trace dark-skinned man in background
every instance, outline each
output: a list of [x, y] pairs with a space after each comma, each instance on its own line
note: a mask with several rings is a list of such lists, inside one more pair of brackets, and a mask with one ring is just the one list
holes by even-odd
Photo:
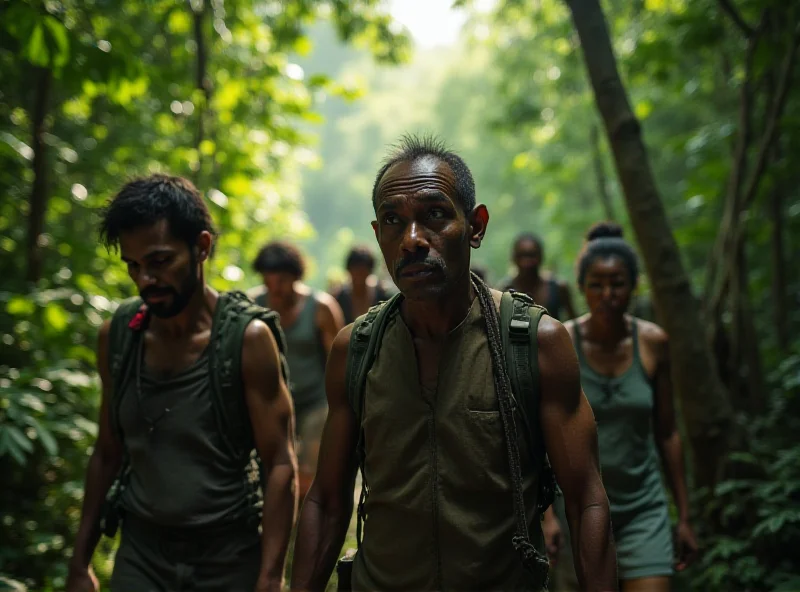
[[[499, 385], [508, 385], [497, 365], [496, 307], [501, 295], [470, 275], [470, 249], [481, 246], [490, 219], [486, 205], [476, 205], [473, 177], [463, 160], [434, 140], [406, 137], [377, 176], [373, 190], [374, 228], [378, 245], [403, 298], [385, 328], [376, 359], [366, 378], [361, 419], [358, 423], [346, 382], [352, 324], [337, 335], [328, 363], [326, 381], [329, 413], [323, 437], [317, 473], [302, 510], [294, 554], [292, 589], [323, 590], [334, 567], [352, 515], [354, 483], [359, 461], [369, 487], [364, 509], [364, 537], [351, 569], [353, 590], [538, 589], [517, 553], [518, 512], [512, 511], [512, 482], [502, 408], [498, 411]], [[616, 568], [608, 502], [598, 469], [597, 440], [593, 414], [581, 390], [578, 363], [569, 335], [560, 323], [545, 315], [538, 324], [539, 426], [550, 462], [564, 493], [577, 558], [576, 569], [585, 590], [617, 590]], [[522, 439], [517, 444], [524, 477], [524, 502], [528, 528], [541, 545], [541, 532], [535, 506], [535, 486], [530, 453]], [[365, 453], [360, 462], [356, 452], [363, 441]]]
[[348, 253], [345, 264], [350, 280], [335, 291], [334, 295], [342, 310], [346, 324], [350, 324], [358, 317], [367, 312], [369, 308], [381, 301], [387, 300], [393, 292], [374, 274], [375, 260], [374, 256], [367, 246], [355, 246]]
[[[296, 508], [296, 463], [293, 446], [290, 396], [282, 374], [281, 357], [270, 315], [249, 303], [251, 316], [240, 313], [243, 301], [228, 293], [219, 293], [206, 284], [204, 266], [211, 252], [214, 232], [209, 212], [199, 191], [185, 178], [156, 175], [127, 183], [103, 212], [101, 231], [107, 246], [118, 248], [141, 298], [122, 302], [112, 321], [105, 322], [99, 332], [98, 362], [102, 391], [98, 438], [88, 466], [82, 515], [66, 587], [69, 592], [95, 590], [98, 585], [89, 565], [100, 534], [99, 522], [121, 516], [122, 533], [111, 582], [111, 591], [189, 590], [276, 591], [281, 589], [284, 560]], [[215, 384], [227, 356], [241, 362], [228, 376], [237, 386], [221, 389], [243, 414], [239, 424], [216, 421], [220, 392]], [[252, 487], [253, 448], [260, 458], [263, 489], [263, 512]], [[103, 510], [107, 493], [123, 467], [120, 492], [110, 513]], [[233, 445], [243, 435], [241, 450]]]

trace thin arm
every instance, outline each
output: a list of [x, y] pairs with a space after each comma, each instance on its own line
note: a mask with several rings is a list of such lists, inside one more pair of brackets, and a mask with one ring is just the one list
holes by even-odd
[[293, 442], [292, 405], [290, 395], [281, 373], [278, 348], [270, 329], [262, 321], [254, 321], [246, 328], [242, 356], [242, 368], [246, 403], [248, 408], [256, 446], [266, 478], [262, 522], [262, 558], [257, 590], [280, 591], [282, 586], [285, 557], [297, 509], [297, 489], [296, 485], [297, 465]]
[[121, 466], [123, 451], [111, 428], [109, 408], [113, 394], [111, 377], [108, 360], [110, 321], [105, 321], [100, 330], [98, 340], [98, 368], [102, 385], [102, 396], [100, 412], [98, 437], [87, 468], [81, 519], [70, 567], [71, 571], [82, 571], [88, 569], [95, 548], [100, 537], [99, 524], [103, 505], [107, 494]]
[[563, 325], [549, 317], [543, 317], [538, 330], [541, 401], [541, 424], [549, 458], [565, 499], [566, 512], [571, 534], [575, 566], [581, 590], [601, 591], [618, 590], [616, 555], [611, 528], [609, 504], [599, 471], [597, 436], [594, 417], [590, 406], [581, 389], [578, 361], [570, 337]]
[[300, 517], [293, 561], [292, 590], [324, 590], [339, 556], [353, 511], [353, 497], [357, 464], [355, 454], [357, 435], [356, 421], [347, 396], [345, 381], [346, 360], [352, 326], [348, 326], [339, 333], [334, 341], [326, 370], [326, 386], [329, 410], [322, 437], [316, 476], [305, 499]]

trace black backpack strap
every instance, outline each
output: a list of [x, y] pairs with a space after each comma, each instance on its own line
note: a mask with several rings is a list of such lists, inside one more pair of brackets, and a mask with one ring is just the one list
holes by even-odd
[[366, 381], [367, 375], [377, 355], [389, 319], [402, 300], [402, 295], [398, 293], [389, 300], [371, 307], [368, 312], [360, 317], [353, 323], [347, 357], [345, 381], [348, 399], [355, 416], [358, 433], [356, 452], [358, 464], [362, 479], [362, 488], [357, 510], [357, 527], [356, 538], [358, 547], [360, 547], [362, 538], [362, 524], [365, 517], [364, 508], [368, 492], [368, 485], [364, 469], [365, 457], [364, 431], [362, 425]]
[[220, 435], [231, 452], [237, 456], [243, 457], [251, 454], [254, 444], [252, 427], [243, 392], [244, 385], [241, 372], [242, 352], [245, 331], [252, 321], [257, 319], [263, 321], [270, 329], [279, 349], [282, 373], [288, 384], [288, 367], [285, 356], [286, 343], [277, 313], [257, 305], [241, 291], [220, 293], [213, 320], [209, 355], [212, 401]]
[[109, 407], [110, 421], [112, 429], [119, 442], [123, 441], [123, 436], [119, 418], [119, 411], [123, 395], [135, 369], [135, 364], [139, 341], [146, 324], [137, 329], [128, 327], [136, 314], [143, 310], [143, 301], [138, 297], [132, 297], [120, 303], [111, 320], [109, 339], [109, 353], [110, 371], [112, 379], [112, 396]]
[[[141, 299], [136, 296], [120, 303], [111, 320], [108, 347], [108, 355], [112, 385], [108, 411], [112, 431], [123, 449], [122, 463], [113, 483], [110, 487], [101, 511], [99, 524], [101, 532], [111, 538], [115, 537], [121, 519], [120, 502], [130, 474], [130, 463], [126, 448], [123, 443], [124, 436], [120, 420], [120, 409], [123, 397], [129, 383], [134, 377], [136, 361], [143, 332], [146, 328], [147, 319], [146, 310]], [[136, 328], [130, 327], [131, 322], [139, 312], [143, 315], [142, 320]]]
[[526, 436], [535, 466], [539, 469], [539, 490], [537, 498], [538, 511], [541, 515], [552, 504], [555, 493], [555, 482], [547, 457], [539, 419], [540, 398], [538, 356], [538, 325], [543, 315], [547, 313], [546, 309], [538, 305], [528, 296], [519, 292], [504, 292], [501, 299], [500, 314], [501, 335], [506, 359], [506, 366], [516, 401], [524, 423]]

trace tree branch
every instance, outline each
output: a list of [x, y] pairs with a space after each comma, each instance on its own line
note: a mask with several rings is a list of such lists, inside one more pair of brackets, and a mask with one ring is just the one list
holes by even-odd
[[720, 7], [731, 19], [744, 35], [746, 37], [752, 37], [755, 33], [755, 29], [747, 23], [739, 13], [730, 0], [718, 0]]
[[784, 58], [780, 73], [775, 99], [768, 114], [765, 129], [756, 159], [756, 164], [746, 189], [742, 205], [742, 210], [747, 209], [754, 199], [756, 195], [765, 169], [766, 163], [776, 137], [777, 129], [785, 107], [789, 90], [792, 84], [793, 72], [800, 40], [800, 23], [794, 28], [787, 54]]
[[590, 136], [592, 147], [593, 162], [598, 190], [598, 193], [603, 207], [605, 215], [608, 220], [615, 220], [615, 216], [611, 196], [608, 190], [607, 180], [600, 145], [599, 130], [597, 125], [593, 125], [591, 129]]
[[48, 104], [51, 92], [52, 82], [52, 71], [48, 68], [36, 68], [37, 79], [32, 117], [32, 138], [33, 160], [32, 165], [34, 177], [29, 201], [30, 205], [28, 223], [27, 250], [27, 279], [33, 283], [40, 279], [42, 271], [42, 258], [41, 247], [39, 243], [44, 227], [48, 197], [47, 190], [47, 157], [44, 136], [47, 130], [47, 124]]

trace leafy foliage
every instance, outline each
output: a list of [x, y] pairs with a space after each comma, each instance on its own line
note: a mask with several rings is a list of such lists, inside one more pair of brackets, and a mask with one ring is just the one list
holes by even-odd
[[[298, 168], [313, 157], [304, 127], [319, 118], [312, 110], [314, 96], [349, 96], [352, 90], [323, 75], [308, 76], [292, 57], [313, 50], [306, 28], [318, 17], [333, 23], [341, 38], [357, 45], [384, 63], [403, 59], [409, 44], [375, 0], [315, 2], [304, 0], [258, 2], [245, 0], [57, 1], [23, 0], [0, 4], [0, 221], [0, 273], [2, 277], [0, 332], [0, 467], [4, 477], [0, 497], [0, 572], [41, 590], [62, 588], [80, 510], [85, 467], [97, 430], [95, 422], [99, 401], [94, 342], [97, 329], [132, 287], [121, 264], [97, 244], [96, 211], [129, 177], [163, 170], [192, 178], [205, 194], [221, 234], [210, 269], [214, 285], [222, 290], [248, 280], [249, 259], [261, 243], [277, 233], [298, 238], [314, 232], [299, 205]], [[113, 544], [106, 541], [94, 565], [102, 577], [108, 574]]]

